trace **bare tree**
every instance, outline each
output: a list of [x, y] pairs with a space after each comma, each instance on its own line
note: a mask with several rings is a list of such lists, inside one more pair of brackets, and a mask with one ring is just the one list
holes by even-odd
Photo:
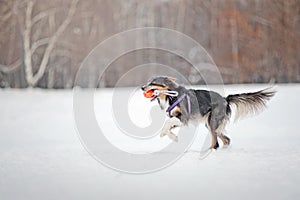
[[[28, 86], [32, 87], [36, 86], [38, 82], [43, 76], [46, 70], [52, 55], [52, 57], [55, 56], [52, 51], [55, 49], [58, 42], [60, 43], [59, 38], [66, 29], [70, 23], [76, 11], [79, 0], [72, 0], [70, 7], [67, 14], [65, 18], [60, 25], [56, 29], [55, 21], [54, 17], [58, 10], [58, 8], [54, 8], [39, 12], [33, 16], [33, 10], [36, 2], [32, 0], [30, 0], [23, 2], [17, 1], [13, 1], [13, 3], [9, 3], [5, 4], [8, 11], [4, 11], [5, 14], [2, 19], [0, 23], [5, 24], [6, 29], [8, 29], [15, 25], [18, 21], [20, 32], [21, 30], [22, 42], [22, 49], [23, 55], [16, 59], [13, 63], [8, 65], [0, 64], [0, 72], [7, 74], [15, 71], [21, 66], [22, 62], [24, 63], [25, 75]], [[33, 28], [36, 24], [40, 23], [46, 18], [48, 18], [49, 29], [47, 37], [41, 35], [42, 29], [40, 24], [35, 32]], [[33, 57], [36, 53], [36, 52], [40, 47], [44, 47], [44, 51], [41, 56], [39, 55], [41, 58], [39, 63], [33, 64]], [[24, 17], [20, 14], [23, 7], [24, 9]], [[13, 48], [9, 48], [9, 52], [11, 52]], [[10, 37], [15, 37], [12, 33]], [[16, 20], [12, 21], [11, 18]], [[13, 41], [16, 38], [12, 38]], [[52, 71], [50, 70], [53, 76]]]
[[[67, 15], [65, 19], [55, 32], [51, 37], [42, 39], [32, 44], [31, 41], [31, 37], [33, 22], [32, 12], [33, 10], [34, 2], [30, 0], [27, 4], [25, 15], [25, 26], [23, 34], [24, 55], [24, 59], [26, 78], [28, 85], [32, 87], [36, 85], [37, 83], [43, 76], [49, 61], [52, 52], [58, 39], [65, 30], [71, 21], [71, 20], [75, 13], [77, 4], [79, 0], [73, 0]], [[33, 73], [32, 56], [35, 49], [39, 46], [44, 44], [47, 45], [38, 70], [36, 74]], [[41, 13], [39, 14], [46, 16], [45, 14]]]
[[[14, 53], [15, 54], [17, 49], [13, 48], [16, 46], [16, 41], [15, 43], [17, 28], [16, 29], [17, 23], [17, 7], [18, 3], [19, 2], [11, 0], [13, 1], [6, 1], [0, 2], [1, 12], [2, 14], [0, 20], [0, 24], [2, 37], [0, 39], [1, 39], [0, 46], [8, 46], [8, 50], [4, 52], [7, 54], [1, 53], [5, 55], [5, 60], [3, 64], [1, 62], [0, 67], [0, 72], [6, 73], [6, 74], [15, 72], [20, 66], [21, 64], [21, 59], [19, 58], [15, 59]], [[4, 64], [5, 62], [6, 60], [6, 63], [12, 63], [10, 64]], [[4, 43], [7, 42], [6, 44]]]

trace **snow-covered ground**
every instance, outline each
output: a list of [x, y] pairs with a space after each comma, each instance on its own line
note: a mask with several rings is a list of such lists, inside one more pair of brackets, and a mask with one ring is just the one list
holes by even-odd
[[[231, 199], [298, 199], [300, 194], [300, 132], [298, 128], [300, 108], [298, 104], [300, 96], [300, 85], [292, 84], [277, 86], [278, 94], [269, 102], [267, 110], [257, 116], [245, 119], [234, 124], [229, 124], [227, 131], [232, 140], [232, 146], [227, 149], [220, 149], [210, 154], [207, 158], [200, 160], [199, 153], [192, 150], [200, 150], [206, 130], [202, 124], [196, 139], [189, 152], [171, 166], [154, 173], [139, 175], [126, 174], [109, 169], [98, 162], [88, 153], [82, 145], [76, 131], [73, 114], [72, 99], [72, 91], [20, 90], [0, 90], [0, 200], [21, 199], [126, 199]], [[121, 149], [133, 145], [133, 151], [155, 151], [165, 144], [169, 142], [168, 138], [151, 138], [159, 141], [156, 146], [142, 144], [126, 141], [125, 136], [115, 137], [111, 136], [111, 140]], [[233, 85], [225, 87], [226, 94], [251, 91], [264, 88], [264, 85]], [[149, 122], [143, 115], [139, 115], [139, 102], [134, 106], [129, 107], [136, 110], [136, 120], [134, 112], [130, 114], [132, 120]], [[99, 113], [96, 105], [95, 110], [98, 121], [104, 116], [111, 116], [109, 105]], [[106, 129], [113, 134], [117, 126], [108, 119], [103, 118]], [[106, 89], [101, 95], [101, 99], [108, 99], [112, 92]]]

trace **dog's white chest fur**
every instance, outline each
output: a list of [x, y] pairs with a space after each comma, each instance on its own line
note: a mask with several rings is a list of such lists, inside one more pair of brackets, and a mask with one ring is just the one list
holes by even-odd
[[162, 110], [166, 110], [167, 108], [168, 106], [169, 108], [169, 104], [168, 101], [164, 100], [166, 99], [161, 99], [161, 97], [158, 101], [159, 105]]

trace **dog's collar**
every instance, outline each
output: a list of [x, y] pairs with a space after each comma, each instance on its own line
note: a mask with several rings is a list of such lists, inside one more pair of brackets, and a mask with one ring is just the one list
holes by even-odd
[[169, 117], [172, 117], [171, 111], [185, 98], [187, 98], [188, 106], [188, 112], [189, 116], [191, 112], [191, 107], [190, 98], [188, 94], [185, 93], [183, 94], [170, 106], [169, 105], [168, 109], [165, 111], [169, 113]]

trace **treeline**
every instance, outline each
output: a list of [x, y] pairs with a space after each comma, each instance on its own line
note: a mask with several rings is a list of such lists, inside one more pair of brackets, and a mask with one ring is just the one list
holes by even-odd
[[[162, 27], [177, 30], [191, 37], [201, 44], [209, 53], [219, 67], [225, 83], [260, 83], [272, 80], [280, 83], [293, 82], [300, 82], [300, 0], [256, 0], [252, 1], [238, 0], [202, 0], [163, 0], [69, 0], [63, 1], [55, 0], [46, 2], [41, 0], [5, 0], [0, 2], [0, 87], [22, 88], [27, 87], [58, 88], [72, 88], [79, 67], [82, 61], [95, 46], [112, 35], [126, 30], [138, 27]], [[195, 72], [188, 62], [177, 56], [160, 50], [146, 49], [134, 51], [122, 56], [114, 62], [101, 79], [101, 86], [113, 87], [121, 76], [133, 67], [148, 62], [167, 63], [185, 76], [194, 84], [200, 84], [204, 81], [200, 78], [194, 78]], [[123, 86], [133, 86], [140, 83], [141, 78], [133, 76], [126, 81]], [[84, 81], [88, 88], [90, 80], [96, 78], [91, 66], [91, 76], [87, 76]], [[143, 77], [151, 76], [151, 70], [146, 70]]]

